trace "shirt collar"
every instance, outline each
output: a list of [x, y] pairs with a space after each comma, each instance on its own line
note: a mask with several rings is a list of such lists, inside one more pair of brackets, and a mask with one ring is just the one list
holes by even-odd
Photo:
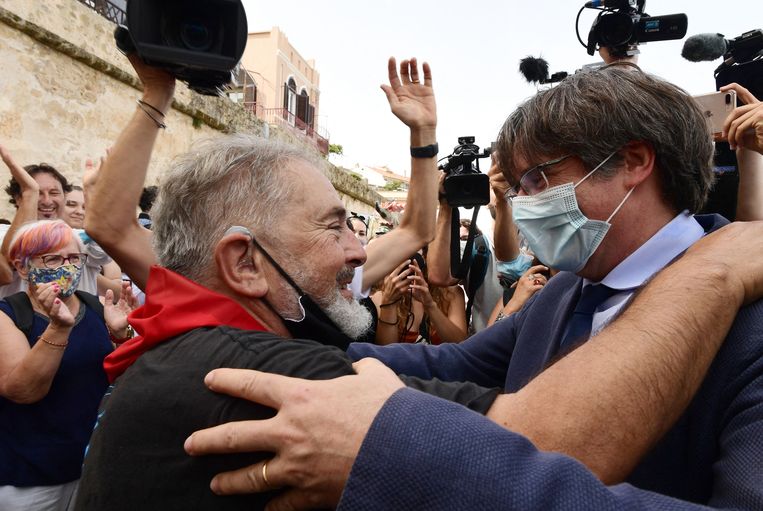
[[104, 360], [104, 368], [111, 383], [144, 353], [161, 343], [193, 329], [203, 327], [227, 326], [243, 330], [266, 331], [265, 327], [237, 302], [226, 296], [209, 289], [170, 270], [159, 266], [152, 266], [145, 292], [146, 298], [145, 304], [131, 313], [128, 318], [130, 323], [140, 335], [122, 344]]
[[[694, 217], [685, 210], [664, 226], [648, 240], [613, 269], [600, 283], [612, 288], [625, 291], [640, 287], [648, 280], [691, 246], [705, 234], [704, 230]], [[589, 285], [595, 283], [585, 278], [582, 285]]]

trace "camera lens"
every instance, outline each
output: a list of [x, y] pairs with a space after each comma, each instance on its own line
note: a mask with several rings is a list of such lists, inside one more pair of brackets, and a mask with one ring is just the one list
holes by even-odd
[[623, 13], [612, 13], [601, 17], [599, 24], [599, 28], [600, 44], [604, 46], [617, 46], [629, 43], [633, 35], [634, 27], [631, 17]]
[[201, 21], [191, 20], [193, 21], [184, 21], [180, 23], [179, 32], [180, 38], [182, 42], [188, 49], [196, 51], [206, 51], [210, 49], [213, 43], [212, 31]]

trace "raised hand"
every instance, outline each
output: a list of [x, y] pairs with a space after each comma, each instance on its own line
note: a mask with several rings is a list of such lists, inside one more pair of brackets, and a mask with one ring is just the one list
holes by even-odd
[[426, 62], [422, 64], [423, 84], [420, 80], [417, 59], [403, 60], [400, 64], [400, 75], [398, 75], [395, 57], [390, 57], [388, 64], [389, 79], [390, 85], [380, 85], [386, 95], [393, 113], [404, 123], [411, 128], [426, 129], [435, 129], [437, 121], [435, 99], [432, 87], [432, 79], [430, 67]]
[[58, 296], [61, 287], [55, 281], [42, 284], [34, 284], [30, 283], [29, 290], [30, 293], [40, 306], [48, 317], [52, 325], [63, 327], [71, 327], [75, 324], [75, 319], [69, 308]]
[[97, 182], [99, 173], [111, 149], [107, 149], [106, 153], [106, 157], [100, 156], [97, 167], [91, 158], [86, 159], [84, 172], [83, 175], [83, 194], [85, 198], [85, 202], [88, 203], [87, 199], [90, 191], [93, 190]]
[[133, 296], [130, 282], [122, 282], [122, 287], [120, 297], [116, 304], [114, 302], [114, 295], [112, 290], [107, 290], [104, 299], [104, 319], [110, 331], [116, 334], [123, 333], [128, 326], [127, 316], [139, 306], [137, 299]]
[[746, 105], [749, 105], [755, 103], [760, 103], [760, 101], [746, 88], [734, 82], [721, 87], [719, 90], [721, 92], [726, 92], [730, 90], [734, 90], [737, 94], [737, 98]]
[[497, 201], [505, 201], [504, 197], [510, 187], [494, 158], [491, 158], [491, 166], [488, 172], [490, 185], [496, 197]]
[[735, 83], [721, 87], [720, 91], [725, 92], [729, 90], [736, 90], [738, 98], [746, 104], [734, 109], [725, 120], [721, 139], [726, 139], [732, 149], [740, 147], [756, 151], [763, 154], [763, 104], [747, 89]]
[[25, 195], [34, 196], [36, 197], [39, 191], [39, 185], [29, 173], [20, 165], [16, 162], [6, 147], [0, 144], [0, 157], [3, 161], [10, 171], [11, 175], [20, 185], [23, 199]]
[[175, 82], [175, 78], [168, 72], [160, 68], [148, 65], [136, 54], [132, 53], [127, 56], [144, 87], [144, 99], [154, 107], [161, 111], [166, 115], [174, 94]]
[[385, 277], [382, 286], [382, 301], [384, 304], [393, 303], [399, 300], [407, 290], [409, 286], [407, 278], [411, 272], [411, 268], [405, 268], [409, 265], [409, 261], [407, 258], [404, 262], [397, 266], [393, 272]]
[[425, 308], [429, 308], [435, 305], [434, 301], [430, 292], [428, 284], [416, 260], [414, 260], [409, 266], [409, 270], [413, 270], [413, 274], [407, 277], [410, 283], [409, 286], [413, 293], [413, 298], [422, 303]]

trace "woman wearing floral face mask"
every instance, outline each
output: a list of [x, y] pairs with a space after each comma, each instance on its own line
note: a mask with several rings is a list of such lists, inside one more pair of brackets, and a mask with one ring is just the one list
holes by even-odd
[[[28, 290], [0, 302], [0, 454], [0, 503], [3, 510], [38, 509], [64, 510], [72, 504], [86, 446], [95, 423], [98, 406], [108, 384], [103, 368], [103, 358], [113, 350], [112, 340], [130, 337], [126, 316], [131, 308], [129, 291], [123, 290], [124, 297], [114, 306], [112, 291], [107, 291], [103, 317], [97, 309], [97, 298], [75, 293], [86, 258], [79, 237], [61, 220], [33, 222], [22, 227], [11, 242], [10, 257], [20, 276], [29, 282]], [[23, 311], [33, 319], [25, 324]]]

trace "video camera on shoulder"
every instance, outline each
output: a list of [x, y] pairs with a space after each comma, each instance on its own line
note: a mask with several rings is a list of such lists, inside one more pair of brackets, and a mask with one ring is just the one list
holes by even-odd
[[130, 0], [127, 4], [127, 26], [118, 26], [114, 35], [118, 48], [125, 53], [135, 52], [148, 64], [166, 69], [178, 79], [187, 83], [192, 90], [205, 95], [219, 95], [221, 89], [232, 81], [232, 72], [239, 62], [246, 46], [248, 30], [246, 16], [241, 0]]
[[583, 9], [588, 8], [601, 10], [591, 27], [586, 47], [589, 55], [593, 55], [597, 48], [604, 47], [610, 48], [612, 55], [618, 57], [624, 57], [634, 55], [639, 52], [634, 47], [640, 43], [679, 39], [683, 38], [687, 32], [688, 20], [685, 13], [659, 16], [650, 16], [644, 12], [646, 0], [593, 0], [588, 2], [583, 6], [578, 14], [578, 18]]
[[490, 192], [489, 177], [485, 174], [481, 173], [479, 167], [479, 159], [489, 157], [492, 149], [487, 148], [483, 151], [474, 143], [476, 138], [472, 136], [458, 137], [458, 145], [454, 149], [452, 154], [446, 157], [447, 161], [437, 168], [446, 173], [444, 184], [445, 193], [448, 204], [452, 207], [461, 207], [470, 208], [476, 206], [489, 204], [490, 198]]

